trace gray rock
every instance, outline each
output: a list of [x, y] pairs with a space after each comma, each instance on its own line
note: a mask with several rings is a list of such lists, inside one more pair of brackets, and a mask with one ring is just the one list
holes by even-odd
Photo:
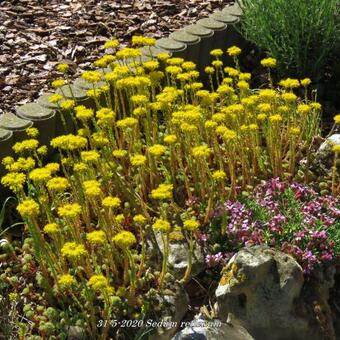
[[163, 297], [166, 303], [170, 305], [166, 310], [165, 314], [162, 316], [160, 321], [164, 326], [156, 329], [154, 333], [150, 335], [149, 340], [169, 340], [176, 332], [179, 326], [181, 321], [188, 310], [189, 306], [189, 298], [187, 294], [182, 285], [178, 283], [172, 287], [172, 294], [165, 293]]
[[83, 340], [86, 338], [84, 329], [78, 326], [70, 326], [68, 330], [68, 340]]
[[327, 138], [320, 146], [316, 153], [315, 152], [315, 157], [312, 164], [312, 168], [317, 174], [322, 175], [329, 174], [333, 165], [334, 159], [334, 154], [332, 151], [332, 147], [335, 145], [340, 145], [340, 134], [336, 133]]
[[241, 323], [255, 339], [264, 340], [283, 340], [287, 339], [304, 340], [309, 338], [315, 340], [321, 339], [310, 326], [308, 319], [299, 316], [296, 312], [296, 302], [300, 295], [304, 281], [302, 268], [291, 256], [264, 246], [256, 246], [249, 248], [245, 248], [238, 252], [229, 262], [222, 272], [222, 277], [216, 292], [217, 301], [216, 306], [218, 317], [223, 321], [233, 318]]
[[[176, 279], [181, 279], [185, 272], [188, 265], [188, 244], [184, 241], [177, 241], [175, 242], [170, 242], [169, 249], [168, 263], [169, 267], [169, 271], [174, 275]], [[200, 247], [196, 245], [194, 251], [194, 255], [192, 261], [192, 268], [191, 275], [195, 276], [202, 272], [205, 268], [204, 261], [204, 257]], [[160, 234], [156, 234], [156, 238], [160, 249], [163, 254], [163, 244], [162, 239]]]
[[238, 324], [228, 324], [217, 319], [211, 320], [205, 320], [198, 315], [190, 324], [183, 329], [174, 336], [171, 340], [254, 340], [254, 338], [249, 334], [245, 328]]

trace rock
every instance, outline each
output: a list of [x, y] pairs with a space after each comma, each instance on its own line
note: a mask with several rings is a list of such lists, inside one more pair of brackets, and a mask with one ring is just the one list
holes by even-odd
[[245, 328], [238, 324], [228, 324], [221, 321], [217, 319], [211, 320], [205, 320], [200, 316], [196, 316], [194, 320], [187, 326], [175, 335], [172, 340], [234, 340], [254, 340], [254, 338], [249, 334]]
[[[170, 242], [168, 260], [169, 270], [177, 279], [181, 279], [185, 272], [188, 265], [188, 244], [184, 241], [178, 241], [174, 242]], [[191, 275], [195, 276], [202, 272], [205, 268], [204, 259], [203, 253], [197, 244], [194, 250], [194, 255], [192, 261], [192, 268]], [[156, 238], [160, 249], [163, 254], [163, 243], [160, 234], [156, 234]]]
[[334, 154], [332, 151], [332, 146], [335, 145], [340, 145], [340, 134], [336, 133], [327, 138], [320, 146], [315, 155], [315, 157], [312, 164], [312, 168], [317, 174], [324, 175], [329, 173], [334, 161]]
[[85, 334], [84, 329], [78, 326], [70, 326], [68, 330], [68, 335], [67, 339], [70, 340], [82, 340], [86, 338]]
[[163, 297], [164, 301], [159, 302], [169, 304], [164, 314], [159, 322], [165, 326], [156, 329], [154, 333], [150, 335], [149, 340], [169, 340], [175, 333], [180, 325], [180, 323], [184, 316], [187, 312], [189, 307], [189, 297], [181, 284], [177, 283], [171, 286], [172, 294], [165, 292]]
[[216, 292], [217, 301], [216, 306], [218, 317], [223, 321], [231, 318], [239, 321], [255, 339], [264, 340], [304, 340], [309, 338], [314, 340], [323, 339], [319, 333], [310, 325], [310, 321], [307, 317], [298, 315], [299, 300], [301, 291], [304, 281], [302, 268], [291, 256], [264, 246], [255, 246], [249, 248], [245, 248], [234, 255], [222, 272], [222, 277]]

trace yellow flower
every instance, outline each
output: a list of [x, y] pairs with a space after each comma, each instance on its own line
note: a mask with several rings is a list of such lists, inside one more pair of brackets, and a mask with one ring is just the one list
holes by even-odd
[[164, 142], [168, 144], [172, 144], [176, 142], [177, 140], [177, 139], [176, 135], [172, 134], [173, 135], [168, 135], [164, 137]]
[[144, 46], [142, 45], [149, 46], [154, 46], [156, 42], [157, 41], [153, 38], [146, 37], [142, 36], [133, 36], [132, 39], [132, 45], [135, 46]]
[[76, 118], [84, 122], [88, 121], [90, 119], [94, 116], [93, 110], [82, 105], [74, 107], [75, 111]]
[[13, 147], [12, 147], [15, 153], [21, 153], [29, 151], [32, 151], [38, 148], [39, 143], [38, 140], [34, 139], [31, 139], [27, 140], [23, 140], [25, 141], [15, 143]]
[[26, 178], [25, 174], [21, 173], [13, 172], [7, 174], [1, 178], [1, 184], [6, 187], [7, 187], [11, 190], [16, 193], [23, 189], [23, 186], [25, 182]]
[[259, 110], [260, 111], [263, 113], [267, 113], [271, 111], [271, 105], [268, 103], [260, 103], [257, 107]]
[[70, 183], [69, 182], [66, 178], [60, 177], [56, 177], [51, 179], [47, 182], [47, 188], [52, 191], [63, 191], [70, 187]]
[[204, 145], [203, 145], [192, 148], [192, 152], [193, 156], [199, 158], [203, 158], [207, 157], [211, 154], [211, 150], [208, 146]]
[[64, 288], [68, 288], [76, 284], [77, 283], [75, 278], [72, 275], [68, 274], [64, 274], [60, 276], [59, 276], [58, 280], [58, 284]]
[[147, 61], [143, 63], [143, 67], [148, 70], [151, 71], [153, 71], [159, 68], [159, 62], [154, 60], [149, 60], [151, 61]]
[[154, 199], [162, 200], [165, 199], [171, 199], [172, 197], [173, 184], [163, 184], [165, 183], [158, 185], [158, 188], [151, 191], [151, 197]]
[[27, 128], [25, 131], [27, 135], [28, 136], [34, 138], [36, 138], [39, 134], [39, 130], [37, 128], [29, 127], [31, 128]]
[[29, 177], [33, 182], [38, 183], [47, 182], [51, 177], [51, 171], [45, 168], [38, 168], [33, 170], [29, 173]]
[[132, 156], [131, 155], [130, 160], [132, 165], [138, 167], [136, 166], [141, 166], [145, 165], [146, 161], [146, 157], [140, 154], [136, 154]]
[[214, 74], [215, 73], [215, 69], [213, 67], [209, 66], [207, 66], [206, 68], [205, 66], [204, 72], [208, 74]]
[[100, 291], [105, 289], [108, 288], [109, 284], [107, 278], [102, 275], [92, 275], [88, 282], [88, 286], [92, 288], [92, 289], [96, 291]]
[[53, 88], [59, 88], [65, 85], [66, 83], [66, 81], [62, 79], [58, 79], [53, 81], [52, 82], [51, 84]]
[[293, 93], [291, 92], [288, 92], [284, 93], [281, 95], [282, 99], [288, 102], [295, 102], [297, 100], [297, 96]]
[[276, 98], [277, 94], [275, 91], [276, 90], [268, 89], [263, 89], [259, 91], [259, 98], [262, 100], [271, 100]]
[[106, 126], [113, 123], [115, 119], [115, 112], [108, 108], [101, 108], [101, 109], [97, 111], [96, 116], [98, 120], [98, 125], [101, 126]]
[[311, 84], [311, 79], [307, 78], [303, 79], [300, 81], [300, 82], [303, 87], [306, 87]]
[[207, 120], [204, 125], [206, 129], [211, 130], [215, 129], [216, 128], [218, 124], [214, 121], [210, 120]]
[[340, 124], [340, 114], [336, 115], [335, 115], [333, 119], [334, 119], [335, 124]]
[[167, 66], [165, 69], [166, 72], [174, 76], [180, 74], [182, 72], [182, 68], [178, 66]]
[[296, 79], [287, 78], [287, 79], [282, 80], [279, 82], [279, 86], [280, 85], [285, 88], [291, 89], [299, 87], [300, 85], [299, 81]]
[[53, 95], [49, 96], [48, 101], [49, 103], [56, 104], [62, 100], [63, 99], [64, 99], [63, 95], [59, 94], [51, 94]]
[[117, 48], [119, 45], [119, 41], [116, 39], [112, 40], [109, 40], [104, 43], [103, 47], [106, 49], [112, 48], [113, 49]]
[[214, 49], [210, 51], [210, 55], [216, 57], [221, 57], [223, 54], [223, 50], [221, 49]]
[[61, 252], [62, 256], [73, 260], [83, 256], [87, 255], [87, 252], [84, 246], [85, 245], [74, 243], [76, 242], [66, 242], [61, 249]]
[[332, 151], [337, 154], [340, 153], [340, 145], [335, 145], [332, 147]]
[[44, 156], [46, 155], [48, 151], [47, 146], [43, 145], [45, 146], [42, 146], [37, 149], [37, 153], [40, 155]]
[[115, 150], [112, 153], [113, 156], [117, 158], [122, 158], [126, 156], [127, 154], [127, 150], [119, 149]]
[[317, 110], [321, 110], [321, 104], [317, 102], [313, 102], [311, 103], [310, 104], [311, 108]]
[[[231, 77], [235, 77], [239, 75], [239, 71], [234, 68], [230, 67], [226, 67], [225, 69], [224, 67], [224, 71]], [[229, 81], [230, 80], [227, 80], [231, 78], [225, 78], [223, 83], [229, 83]], [[232, 78], [231, 81], [232, 83]]]
[[290, 133], [295, 136], [299, 135], [300, 133], [300, 128], [298, 127], [291, 127], [290, 129]]
[[166, 147], [164, 145], [156, 144], [148, 148], [148, 152], [152, 155], [157, 157], [161, 156], [165, 153], [166, 149]]
[[67, 72], [69, 69], [69, 65], [65, 63], [61, 63], [56, 66], [57, 71], [63, 73], [67, 73]]
[[127, 48], [127, 47], [122, 49], [116, 53], [116, 57], [119, 59], [136, 58], [140, 56], [141, 56], [141, 51], [137, 48]]
[[217, 170], [213, 172], [212, 177], [213, 179], [218, 180], [222, 180], [226, 178], [226, 173], [222, 170]]
[[263, 67], [272, 68], [276, 67], [277, 61], [276, 59], [272, 58], [265, 58], [261, 60], [261, 64]]
[[223, 133], [223, 139], [228, 141], [236, 139], [237, 135], [237, 133], [235, 131], [228, 129]]
[[117, 121], [117, 127], [124, 129], [133, 127], [137, 125], [138, 124], [138, 120], [132, 117], [127, 117], [127, 118]]
[[196, 220], [190, 219], [183, 221], [183, 226], [186, 230], [190, 231], [194, 231], [198, 229], [199, 228], [199, 224]]
[[244, 91], [249, 89], [249, 84], [245, 81], [241, 80], [243, 81], [239, 81], [237, 84], [237, 85], [239, 89]]
[[45, 168], [51, 172], [51, 174], [53, 174], [57, 172], [58, 170], [59, 172], [60, 166], [58, 163], [49, 163], [45, 165]]
[[86, 234], [86, 238], [91, 245], [99, 245], [104, 244], [106, 240], [106, 236], [105, 232], [101, 230], [97, 230]]
[[91, 151], [82, 151], [81, 154], [81, 159], [85, 162], [91, 163], [99, 161], [100, 155], [97, 151], [93, 150], [89, 150]]
[[88, 167], [87, 164], [86, 164], [82, 162], [77, 162], [79, 163], [74, 164], [73, 168], [75, 172], [82, 172], [87, 171]]
[[100, 196], [100, 195], [102, 191], [101, 191], [99, 182], [95, 180], [86, 180], [88, 181], [84, 181], [83, 184], [84, 192], [85, 196], [91, 197], [95, 197]]
[[60, 107], [61, 109], [65, 110], [69, 110], [73, 109], [75, 105], [75, 101], [70, 99], [66, 100], [65, 100], [61, 102]]
[[10, 165], [14, 163], [14, 158], [10, 156], [7, 156], [3, 158], [1, 162], [4, 166], [6, 166]]
[[239, 55], [239, 53], [240, 55], [242, 51], [239, 47], [235, 46], [233, 46], [227, 49], [227, 54], [230, 56], [235, 57]]
[[26, 217], [34, 217], [38, 215], [39, 215], [39, 206], [33, 199], [29, 198], [20, 203], [19, 205], [18, 203], [17, 209], [21, 216], [25, 218]]
[[181, 66], [184, 70], [188, 71], [192, 71], [196, 69], [196, 64], [194, 62], [188, 61], [184, 61], [186, 62], [183, 62]]
[[120, 206], [121, 202], [121, 200], [117, 197], [107, 196], [109, 197], [105, 197], [102, 201], [102, 205], [105, 207], [110, 208], [116, 208]]
[[311, 107], [309, 105], [305, 104], [302, 104], [298, 105], [297, 109], [298, 113], [303, 114], [307, 114], [311, 111]]
[[115, 216], [115, 220], [118, 224], [122, 224], [125, 220], [125, 216], [122, 214], [118, 214], [120, 215]]
[[81, 207], [79, 204], [75, 203], [73, 204], [67, 204], [58, 208], [58, 214], [60, 217], [67, 218], [74, 218], [80, 214], [81, 212]]
[[59, 226], [55, 223], [48, 223], [50, 224], [46, 224], [43, 229], [45, 233], [52, 235], [58, 233], [60, 230]]
[[239, 80], [249, 81], [251, 78], [251, 73], [240, 73], [239, 76]]
[[212, 65], [216, 68], [222, 68], [223, 66], [223, 62], [220, 60], [214, 60], [213, 62], [212, 60]]
[[77, 136], [70, 134], [66, 135], [62, 135], [52, 139], [51, 143], [50, 143], [52, 147], [57, 148], [64, 150], [69, 150], [71, 151], [84, 148], [87, 146], [87, 140], [85, 137]]
[[282, 116], [278, 114], [273, 115], [269, 116], [269, 118], [270, 122], [275, 123], [282, 121]]
[[123, 249], [130, 248], [134, 243], [135, 245], [136, 241], [135, 235], [128, 231], [122, 231], [113, 237], [113, 241], [117, 244], [117, 246]]
[[143, 223], [144, 225], [147, 219], [143, 216], [144, 215], [139, 214], [137, 216], [136, 214], [133, 218], [133, 221], [137, 224], [143, 225]]
[[183, 58], [173, 57], [168, 59], [167, 58], [167, 63], [168, 65], [177, 66], [181, 65], [184, 61], [184, 59]]
[[167, 220], [161, 219], [156, 219], [155, 223], [153, 225], [153, 229], [160, 232], [166, 233], [170, 232], [171, 228], [170, 224]]
[[170, 55], [169, 54], [165, 52], [160, 52], [162, 53], [157, 54], [157, 56], [156, 56], [158, 60], [163, 61], [165, 61], [170, 58]]
[[85, 81], [89, 82], [95, 84], [93, 83], [97, 83], [101, 80], [102, 76], [102, 73], [98, 71], [84, 71], [81, 76]]

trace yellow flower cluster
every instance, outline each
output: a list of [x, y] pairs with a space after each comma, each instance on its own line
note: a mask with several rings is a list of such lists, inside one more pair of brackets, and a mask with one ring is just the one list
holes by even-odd
[[172, 184], [160, 184], [158, 188], [151, 191], [151, 197], [154, 199], [161, 200], [170, 199], [172, 198], [172, 194], [173, 186]]
[[65, 204], [65, 205], [58, 208], [58, 214], [60, 217], [67, 218], [74, 218], [78, 216], [81, 212], [81, 207], [79, 204], [75, 203], [73, 204]]
[[117, 246], [123, 249], [129, 248], [136, 243], [136, 240], [135, 235], [128, 231], [122, 231], [113, 237], [113, 240]]
[[155, 229], [157, 231], [164, 233], [169, 233], [171, 229], [171, 225], [170, 224], [167, 220], [161, 219], [157, 219], [153, 225], [153, 229]]
[[40, 209], [38, 203], [36, 203], [33, 199], [29, 198], [25, 200], [18, 204], [17, 209], [21, 216], [25, 218], [25, 217], [32, 218], [30, 217], [35, 217], [39, 215]]
[[61, 252], [62, 256], [67, 258], [71, 260], [74, 260], [82, 257], [87, 255], [87, 251], [84, 246], [85, 245], [79, 244], [78, 244], [75, 242], [66, 242], [61, 249]]

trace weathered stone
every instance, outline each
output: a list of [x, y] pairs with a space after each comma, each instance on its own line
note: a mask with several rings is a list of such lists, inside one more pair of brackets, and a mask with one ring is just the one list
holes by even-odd
[[207, 320], [203, 319], [199, 314], [192, 322], [173, 337], [172, 340], [254, 340], [254, 338], [249, 334], [245, 328], [238, 324], [229, 324], [221, 321], [217, 319], [211, 320]]
[[334, 153], [331, 148], [335, 145], [340, 145], [340, 134], [336, 133], [327, 138], [320, 146], [315, 155], [312, 166], [312, 170], [318, 174], [323, 175], [327, 174], [330, 172], [334, 162]]
[[[170, 242], [169, 248], [169, 252], [168, 261], [169, 271], [178, 279], [182, 278], [185, 272], [188, 265], [188, 244], [184, 241], [178, 241], [174, 242]], [[195, 276], [204, 270], [204, 257], [202, 251], [198, 245], [195, 246], [192, 262], [192, 271], [190, 275]], [[156, 237], [160, 250], [163, 254], [163, 243], [160, 234], [157, 234]]]
[[161, 318], [160, 322], [164, 324], [164, 327], [160, 327], [156, 329], [154, 333], [150, 335], [149, 340], [169, 340], [175, 333], [180, 325], [180, 323], [186, 313], [187, 313], [189, 305], [189, 298], [187, 294], [182, 285], [178, 284], [174, 284], [172, 288], [172, 293], [165, 293], [163, 297], [165, 303], [169, 305]]
[[257, 246], [249, 248], [244, 248], [233, 257], [225, 268], [219, 285], [216, 291], [217, 302], [216, 307], [218, 317], [223, 321], [233, 318], [241, 323], [255, 339], [267, 340], [280, 340], [289, 339], [302, 340], [310, 338], [316, 339], [322, 339], [318, 333], [311, 327], [307, 318], [299, 316], [296, 312], [296, 306], [304, 281], [302, 268], [291, 256], [264, 246]]
[[86, 338], [84, 329], [78, 326], [70, 326], [68, 330], [68, 340], [83, 340]]

